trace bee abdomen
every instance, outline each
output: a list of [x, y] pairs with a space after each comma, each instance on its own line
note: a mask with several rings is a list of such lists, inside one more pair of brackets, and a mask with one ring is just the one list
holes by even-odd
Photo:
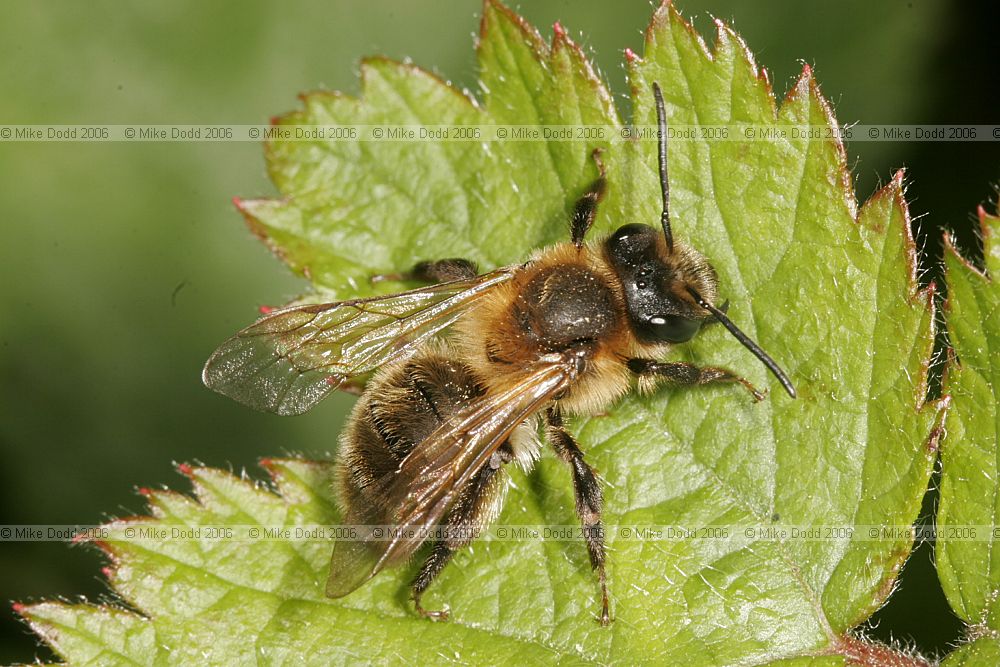
[[376, 375], [355, 407], [340, 442], [337, 465], [338, 487], [342, 507], [349, 508], [352, 522], [376, 524], [391, 523], [392, 509], [385, 506], [378, 482], [396, 471], [401, 461], [447, 419], [485, 392], [482, 383], [466, 365], [451, 358], [445, 349], [430, 348], [403, 362], [393, 365]]

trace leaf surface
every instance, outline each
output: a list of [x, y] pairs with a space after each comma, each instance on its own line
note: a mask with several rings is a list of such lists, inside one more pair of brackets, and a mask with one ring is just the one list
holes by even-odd
[[945, 424], [947, 434], [942, 447], [941, 497], [937, 515], [938, 533], [936, 560], [942, 587], [954, 611], [970, 626], [970, 636], [981, 638], [952, 658], [959, 665], [995, 665], [1000, 649], [997, 638], [1000, 627], [1000, 608], [996, 602], [1000, 586], [1000, 552], [995, 528], [1000, 510], [1000, 428], [996, 387], [1000, 385], [1000, 289], [993, 278], [1000, 273], [1000, 251], [993, 240], [1000, 227], [1000, 219], [978, 209], [984, 249], [984, 267], [977, 268], [963, 258], [950, 242], [946, 243], [945, 267], [949, 289], [946, 318], [957, 361], [950, 366], [946, 387], [953, 400]]

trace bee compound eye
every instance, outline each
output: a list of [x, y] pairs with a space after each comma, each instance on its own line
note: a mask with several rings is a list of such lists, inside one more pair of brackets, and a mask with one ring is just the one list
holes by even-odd
[[631, 263], [642, 257], [646, 256], [655, 245], [656, 231], [647, 225], [638, 223], [630, 223], [620, 227], [607, 239], [608, 247], [613, 258], [620, 263]]
[[700, 329], [701, 321], [677, 315], [655, 315], [648, 318], [644, 323], [650, 338], [669, 343], [681, 343], [689, 341]]

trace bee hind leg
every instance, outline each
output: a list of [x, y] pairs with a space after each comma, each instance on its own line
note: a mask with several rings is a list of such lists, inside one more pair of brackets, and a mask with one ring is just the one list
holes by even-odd
[[454, 554], [454, 550], [450, 548], [446, 542], [442, 540], [435, 543], [431, 553], [422, 566], [412, 584], [412, 597], [414, 601], [416, 611], [423, 617], [435, 620], [447, 620], [450, 612], [446, 607], [440, 610], [427, 610], [421, 604], [421, 597], [432, 581], [436, 578], [451, 559]]
[[489, 517], [497, 513], [502, 502], [505, 482], [502, 466], [514, 459], [509, 443], [504, 443], [485, 466], [470, 480], [449, 514], [445, 524], [448, 534], [435, 543], [430, 554], [421, 567], [411, 586], [416, 611], [422, 616], [434, 620], [447, 620], [449, 613], [447, 608], [434, 611], [425, 609], [421, 603], [422, 595], [450, 561], [455, 553], [469, 544], [480, 529], [484, 527]]
[[432, 283], [439, 283], [457, 280], [466, 280], [474, 278], [478, 275], [478, 266], [470, 260], [459, 258], [448, 258], [439, 260], [424, 261], [417, 263], [410, 271], [399, 273], [377, 274], [370, 278], [371, 283], [376, 283], [389, 280], [396, 281], [405, 281], [409, 280]]
[[609, 625], [611, 621], [609, 610], [609, 597], [606, 578], [605, 564], [606, 558], [602, 518], [603, 494], [596, 475], [593, 470], [584, 460], [583, 454], [572, 435], [565, 429], [560, 412], [554, 408], [549, 408], [546, 414], [547, 432], [548, 438], [559, 457], [570, 466], [572, 471], [577, 513], [580, 518], [592, 567], [597, 573], [602, 595], [602, 606], [601, 613], [597, 620], [603, 626]]

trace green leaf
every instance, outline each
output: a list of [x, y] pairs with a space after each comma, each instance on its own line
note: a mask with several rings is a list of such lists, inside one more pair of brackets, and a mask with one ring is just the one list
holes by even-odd
[[[778, 109], [769, 83], [735, 33], [721, 23], [712, 53], [674, 9], [664, 4], [653, 16], [643, 57], [627, 56], [636, 120], [653, 125], [651, 82], [663, 87], [669, 119], [675, 127], [746, 123], [777, 130], [812, 124], [824, 139], [755, 140], [738, 133], [725, 141], [675, 140], [669, 145], [674, 234], [703, 251], [717, 268], [731, 318], [790, 371], [800, 397], [789, 399], [758, 362], [721, 327], [711, 327], [676, 352], [678, 358], [731, 368], [772, 392], [759, 405], [732, 385], [660, 392], [625, 400], [604, 415], [570, 423], [589, 459], [604, 477], [614, 623], [606, 629], [593, 622], [599, 591], [583, 545], [556, 541], [481, 541], [458, 555], [426, 595], [427, 606], [450, 605], [453, 621], [432, 624], [416, 617], [406, 597], [415, 564], [381, 576], [340, 601], [323, 598], [330, 546], [320, 542], [213, 543], [106, 540], [115, 591], [144, 617], [89, 607], [44, 603], [21, 611], [64, 658], [85, 662], [104, 649], [140, 662], [200, 660], [274, 662], [306, 656], [320, 663], [436, 657], [464, 662], [834, 665], [859, 656], [868, 645], [850, 632], [884, 602], [913, 543], [907, 531], [869, 538], [860, 526], [907, 526], [915, 519], [930, 475], [942, 407], [924, 404], [926, 369], [933, 343], [931, 294], [918, 291], [901, 173], [858, 211], [834, 117], [807, 68]], [[325, 290], [345, 295], [368, 292], [368, 277], [436, 257], [465, 256], [487, 267], [520, 261], [541, 245], [567, 240], [567, 219], [574, 201], [597, 173], [590, 152], [600, 146], [609, 171], [609, 191], [592, 234], [601, 235], [627, 222], [657, 223], [660, 205], [654, 141], [625, 140], [610, 97], [582, 54], [557, 25], [551, 46], [506, 7], [487, 1], [478, 49], [483, 96], [477, 104], [422, 70], [377, 58], [363, 63], [361, 99], [328, 93], [306, 95], [303, 110], [282, 117], [277, 124], [605, 124], [610, 130], [601, 142], [269, 142], [267, 163], [283, 198], [239, 203], [251, 227], [294, 269]], [[156, 525], [304, 525], [337, 521], [326, 467], [301, 461], [268, 461], [278, 495], [210, 468], [190, 469], [196, 500], [165, 492], [149, 495]], [[518, 474], [499, 524], [575, 525], [570, 474], [548, 455], [529, 476]], [[728, 539], [629, 540], [615, 526], [727, 527]], [[784, 525], [858, 527], [849, 540], [770, 540], [745, 530]]]
[[[368, 290], [371, 274], [398, 271], [430, 257], [465, 257], [489, 268], [522, 261], [531, 250], [565, 239], [570, 206], [598, 173], [587, 149], [575, 142], [360, 141], [313, 142], [274, 140], [267, 145], [268, 168], [284, 199], [239, 202], [249, 224], [296, 271], [334, 294], [355, 296]], [[280, 129], [308, 125], [493, 125], [620, 125], [610, 96], [577, 46], [560, 31], [550, 46], [517, 16], [497, 6], [486, 5], [478, 48], [483, 95], [480, 103], [419, 68], [382, 58], [368, 58], [361, 63], [362, 97], [357, 100], [337, 93], [321, 92], [301, 96], [305, 108], [276, 120]]]
[[[1000, 608], [997, 604], [997, 592], [1000, 587], [1000, 554], [996, 548], [998, 535], [988, 527], [997, 526], [1000, 513], [1000, 490], [998, 454], [1000, 450], [996, 386], [1000, 386], [1000, 289], [992, 278], [1000, 273], [1000, 254], [992, 237], [1000, 228], [1000, 220], [979, 208], [979, 214], [984, 250], [984, 267], [980, 270], [964, 259], [947, 239], [945, 263], [949, 291], [946, 314], [950, 336], [957, 358], [948, 375], [946, 387], [952, 398], [952, 405], [945, 423], [947, 435], [943, 443], [941, 494], [938, 517], [937, 565], [943, 588], [953, 609], [970, 626], [969, 633], [972, 637], [991, 635], [992, 647], [987, 654], [995, 659], [976, 662], [970, 657], [980, 655], [985, 649], [967, 649], [969, 661], [961, 664], [995, 664], [998, 651], [996, 641], [1000, 627]], [[975, 536], [965, 531], [970, 528], [978, 531]]]
[[990, 667], [1000, 664], [1000, 641], [995, 637], [982, 637], [968, 644], [963, 645], [948, 655], [947, 659], [942, 662], [942, 667]]

